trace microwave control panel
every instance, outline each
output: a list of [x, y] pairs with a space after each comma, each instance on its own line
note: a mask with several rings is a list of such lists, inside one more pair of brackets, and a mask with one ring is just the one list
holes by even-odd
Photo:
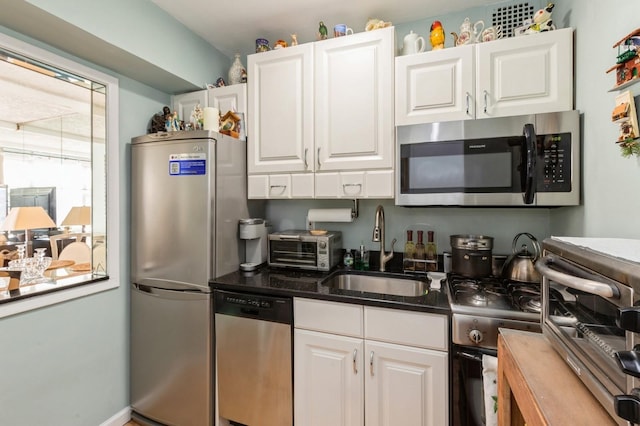
[[571, 192], [571, 133], [560, 133], [558, 134], [538, 135], [538, 154], [537, 171], [538, 173], [537, 192]]

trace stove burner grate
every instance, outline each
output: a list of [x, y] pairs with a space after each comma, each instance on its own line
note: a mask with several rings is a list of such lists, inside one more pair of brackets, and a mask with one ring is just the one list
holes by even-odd
[[447, 279], [455, 304], [476, 308], [491, 308], [501, 310], [541, 313], [541, 296], [539, 284], [525, 283], [503, 280], [497, 278], [473, 279], [451, 275]]

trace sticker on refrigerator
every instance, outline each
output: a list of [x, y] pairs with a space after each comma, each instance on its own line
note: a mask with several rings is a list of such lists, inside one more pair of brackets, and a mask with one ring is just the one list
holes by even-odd
[[169, 174], [178, 176], [181, 175], [202, 175], [206, 174], [206, 161], [207, 153], [184, 153], [182, 154], [170, 154], [169, 161]]

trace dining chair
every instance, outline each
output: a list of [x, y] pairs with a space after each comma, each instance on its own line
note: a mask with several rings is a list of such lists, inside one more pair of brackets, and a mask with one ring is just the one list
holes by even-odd
[[69, 244], [65, 244], [65, 240], [69, 240], [73, 239], [77, 242], [85, 241], [89, 241], [91, 234], [89, 233], [68, 233], [66, 234], [58, 234], [49, 236], [50, 245], [51, 249], [51, 256], [53, 260], [57, 260], [59, 257], [60, 248], [63, 250]]
[[87, 263], [91, 262], [91, 249], [86, 243], [77, 241], [66, 246], [60, 253], [57, 260], [73, 260], [77, 264], [83, 263]]

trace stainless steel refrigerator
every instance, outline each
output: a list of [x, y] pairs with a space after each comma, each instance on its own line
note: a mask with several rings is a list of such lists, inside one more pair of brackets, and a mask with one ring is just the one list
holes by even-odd
[[134, 138], [131, 144], [131, 361], [131, 404], [134, 418], [141, 423], [189, 426], [214, 425], [212, 294], [208, 284], [209, 279], [237, 270], [241, 259], [238, 237], [238, 218], [249, 217], [246, 193], [246, 142], [210, 131], [182, 131], [147, 135]]

